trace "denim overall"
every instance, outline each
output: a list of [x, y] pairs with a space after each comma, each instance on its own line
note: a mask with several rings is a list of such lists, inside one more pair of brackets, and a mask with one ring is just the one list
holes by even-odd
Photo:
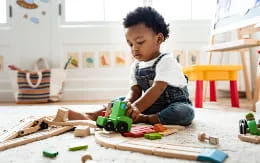
[[[183, 88], [176, 87], [170, 86], [168, 85], [164, 92], [162, 94], [155, 102], [155, 103], [142, 113], [147, 115], [152, 114], [158, 114], [159, 119], [161, 124], [183, 125], [185, 126], [191, 124], [192, 121], [194, 117], [194, 112], [192, 104], [190, 100], [189, 99], [189, 94], [186, 86]], [[156, 73], [156, 66], [163, 56], [168, 55], [166, 54], [161, 54], [155, 62], [151, 67], [147, 67], [139, 69], [139, 63], [137, 63], [136, 67], [135, 76], [138, 84], [144, 92], [152, 86]]]

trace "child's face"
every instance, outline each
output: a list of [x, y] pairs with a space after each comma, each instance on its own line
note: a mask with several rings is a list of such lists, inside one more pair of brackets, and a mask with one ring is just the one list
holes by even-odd
[[160, 45], [163, 39], [163, 37], [162, 33], [157, 34], [150, 28], [149, 28], [144, 24], [138, 24], [128, 28], [126, 32], [126, 39], [131, 49], [132, 54], [134, 58], [140, 61], [148, 61], [157, 57], [159, 54]]

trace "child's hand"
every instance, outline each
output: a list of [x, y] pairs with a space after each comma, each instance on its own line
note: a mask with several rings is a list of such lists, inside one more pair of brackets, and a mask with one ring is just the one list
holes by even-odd
[[137, 107], [129, 102], [127, 104], [127, 111], [126, 115], [131, 117], [133, 120], [133, 122], [136, 122], [138, 120], [141, 113]]

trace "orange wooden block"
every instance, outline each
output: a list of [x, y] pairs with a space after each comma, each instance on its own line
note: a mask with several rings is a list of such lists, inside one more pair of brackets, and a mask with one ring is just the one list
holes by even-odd
[[159, 124], [154, 124], [153, 129], [157, 132], [162, 132], [166, 130], [166, 129], [162, 124], [158, 123]]

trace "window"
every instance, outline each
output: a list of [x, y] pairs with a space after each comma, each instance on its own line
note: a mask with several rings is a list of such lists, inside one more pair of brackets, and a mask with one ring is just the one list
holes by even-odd
[[216, 6], [216, 0], [154, 0], [62, 0], [62, 5], [65, 8], [63, 21], [67, 24], [75, 23], [98, 22], [102, 22], [121, 21], [125, 17], [128, 12], [140, 6], [149, 5], [153, 7], [164, 16], [167, 21], [176, 20], [204, 19], [209, 19], [213, 18], [214, 11], [215, 11], [214, 7]]
[[126, 14], [128, 12], [139, 6], [143, 6], [143, 0], [126, 0], [128, 1], [122, 0], [76, 0], [78, 1], [72, 0], [64, 0], [65, 2], [65, 8], [64, 6], [65, 12], [65, 22], [73, 22], [102, 21], [121, 21]]
[[105, 0], [105, 20], [108, 21], [121, 21], [126, 15], [129, 12], [140, 6], [143, 6], [143, 0]]
[[68, 22], [75, 22], [94, 21], [102, 21], [104, 20], [103, 1], [104, 0], [65, 0], [65, 21]]
[[192, 0], [192, 19], [210, 19], [214, 18], [214, 15], [216, 7], [217, 1], [213, 0]]
[[153, 0], [152, 3], [152, 7], [154, 7], [158, 12], [162, 14], [165, 19], [170, 20], [181, 20], [190, 19], [191, 15], [191, 0]]
[[7, 22], [7, 9], [6, 0], [0, 0], [0, 24], [6, 24]]

